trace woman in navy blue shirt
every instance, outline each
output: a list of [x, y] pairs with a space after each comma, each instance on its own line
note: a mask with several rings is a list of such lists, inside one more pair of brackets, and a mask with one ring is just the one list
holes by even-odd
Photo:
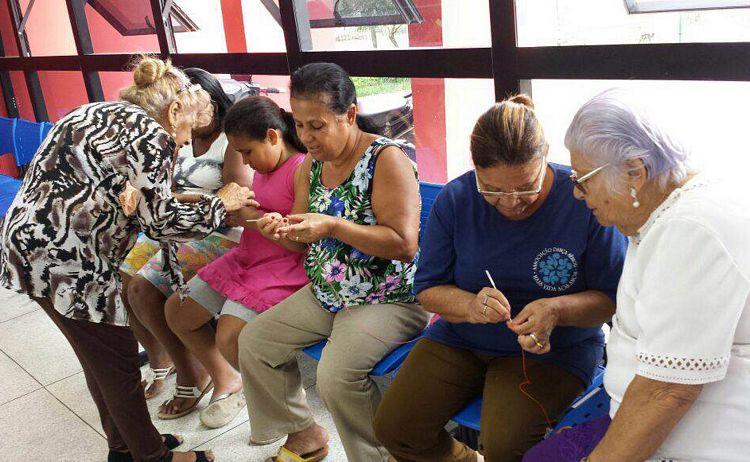
[[[471, 151], [475, 169], [448, 183], [434, 203], [424, 237], [415, 286], [422, 307], [442, 317], [416, 345], [383, 399], [375, 419], [376, 433], [397, 461], [520, 461], [524, 452], [545, 435], [546, 428], [555, 426], [555, 419], [589, 383], [602, 356], [604, 341], [600, 326], [615, 313], [615, 292], [622, 269], [626, 240], [615, 228], [602, 228], [585, 204], [574, 199], [569, 167], [546, 162], [548, 146], [529, 97], [520, 95], [492, 106], [476, 123], [471, 139]], [[449, 419], [480, 393], [484, 395], [481, 419], [481, 455], [454, 439], [443, 429]], [[527, 376], [531, 382], [523, 393], [519, 386]]]

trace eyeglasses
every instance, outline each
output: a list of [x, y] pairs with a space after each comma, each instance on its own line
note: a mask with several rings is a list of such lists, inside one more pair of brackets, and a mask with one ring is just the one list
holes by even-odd
[[501, 191], [487, 191], [482, 189], [479, 183], [478, 177], [475, 171], [475, 176], [477, 192], [486, 198], [515, 197], [527, 197], [537, 195], [541, 192], [546, 172], [546, 155], [542, 159], [540, 170], [538, 174], [538, 186], [534, 190], [505, 192]]
[[605, 164], [585, 174], [578, 179], [577, 174], [574, 170], [570, 176], [570, 180], [573, 182], [574, 186], [577, 190], [583, 194], [587, 194], [587, 191], [585, 187], [582, 183], [588, 180], [610, 164]]
[[200, 85], [196, 84], [189, 84], [178, 90], [177, 94], [178, 93], [186, 92], [193, 93], [198, 91], [202, 88]]

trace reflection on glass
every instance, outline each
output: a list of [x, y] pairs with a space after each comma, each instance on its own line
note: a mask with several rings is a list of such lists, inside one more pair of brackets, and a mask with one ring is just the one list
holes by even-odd
[[[625, 0], [580, 0], [570, 1], [548, 0], [516, 0], [518, 39], [519, 47], [618, 44], [713, 42], [737, 42], [750, 41], [750, 8], [738, 9], [714, 9], [694, 11], [678, 11], [647, 13], [631, 13]], [[684, 9], [688, 2], [670, 1], [673, 7], [682, 4]], [[655, 4], [660, 2], [650, 1], [641, 3]]]
[[159, 52], [159, 46], [154, 25], [154, 21], [149, 0], [133, 0], [126, 2], [114, 0], [93, 0], [86, 3], [85, 10], [93, 47], [95, 53], [123, 53], [146, 52]]
[[31, 0], [21, 0], [19, 3], [22, 14], [27, 14], [26, 18], [25, 31], [29, 41], [29, 50], [33, 56], [73, 55], [77, 54], [73, 35], [67, 9], [66, 2], [60, 1], [34, 2], [30, 11], [28, 7]]
[[[681, 141], [690, 149], [695, 164], [726, 173], [730, 170], [743, 173], [750, 167], [750, 158], [746, 155], [745, 142], [747, 108], [750, 104], [750, 82], [608, 80], [532, 80], [532, 87], [536, 113], [541, 121], [550, 146], [549, 161], [570, 164], [569, 152], [564, 147], [565, 133], [575, 113], [588, 99], [605, 90], [615, 87], [624, 89], [629, 97], [641, 102], [653, 117], [671, 134]], [[715, 112], [699, 110], [700, 101], [719, 103], [721, 116], [717, 117]], [[727, 165], [734, 165], [728, 170]]]
[[303, 49], [320, 50], [361, 50], [424, 47], [484, 47], [490, 45], [488, 2], [484, 0], [306, 0], [306, 10], [300, 14], [308, 20], [298, 21], [299, 33]]
[[420, 179], [433, 182], [444, 183], [472, 168], [468, 148], [470, 135], [477, 118], [494, 103], [494, 88], [491, 79], [432, 79], [410, 78], [373, 78], [353, 77], [357, 91], [360, 113], [369, 117], [374, 124], [380, 128], [380, 134], [401, 142], [405, 151], [418, 165]]

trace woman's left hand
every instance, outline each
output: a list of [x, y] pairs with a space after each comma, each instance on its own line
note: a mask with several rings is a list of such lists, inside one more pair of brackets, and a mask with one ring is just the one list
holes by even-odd
[[328, 215], [316, 213], [307, 213], [303, 214], [288, 215], [288, 225], [278, 229], [278, 232], [282, 235], [293, 241], [303, 243], [311, 243], [330, 236], [335, 225], [337, 219]]
[[518, 335], [518, 342], [525, 351], [535, 354], [545, 354], [551, 350], [549, 339], [553, 330], [557, 324], [559, 316], [553, 299], [539, 299], [528, 304], [524, 308], [516, 317], [507, 323], [508, 328]]

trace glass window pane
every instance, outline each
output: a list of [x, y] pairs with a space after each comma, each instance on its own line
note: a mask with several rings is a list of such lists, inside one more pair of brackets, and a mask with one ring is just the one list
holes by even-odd
[[245, 41], [248, 52], [286, 52], [286, 47], [284, 34], [280, 23], [276, 19], [280, 19], [280, 13], [278, 10], [278, 0], [273, 0], [273, 6], [268, 2], [264, 2], [260, 0], [243, 0], [241, 5], [244, 28]]
[[180, 26], [179, 20], [173, 15], [172, 21], [178, 53], [227, 53], [227, 41], [225, 37], [224, 20], [222, 14], [222, 6], [219, 0], [183, 1], [174, 2], [194, 24], [196, 30], [190, 30]]
[[624, 0], [516, 0], [519, 45], [523, 47], [617, 44], [710, 42], [737, 42], [750, 41], [750, 9], [722, 9], [695, 11], [678, 11], [655, 13], [629, 14]]
[[22, 71], [9, 71], [19, 115], [20, 118], [32, 121], [36, 121], [23, 70]]
[[386, 129], [385, 135], [405, 142], [413, 147], [408, 154], [417, 162], [421, 181], [444, 183], [472, 168], [469, 146], [470, 135], [477, 118], [494, 103], [494, 87], [491, 79], [360, 78], [354, 78], [361, 113], [372, 117], [377, 124]]
[[[36, 1], [29, 12], [25, 30], [28, 38], [30, 51], [32, 56], [71, 55], [76, 55], [77, 53], [66, 4], [64, 1]], [[21, 11], [24, 15], [31, 0], [20, 0]]]
[[99, 76], [101, 81], [105, 101], [115, 101], [119, 100], [119, 91], [123, 88], [133, 84], [132, 72], [112, 72], [109, 71], [105, 72], [99, 72]]
[[[620, 87], [633, 91], [638, 98], [644, 98], [666, 129], [690, 148], [697, 166], [727, 170], [727, 165], [733, 165], [732, 170], [742, 172], [749, 166], [750, 160], [745, 152], [743, 135], [747, 130], [747, 109], [750, 105], [750, 82], [685, 81], [581, 80], [533, 80], [532, 88], [536, 112], [542, 122], [550, 148], [550, 161], [570, 164], [569, 154], [564, 145], [564, 135], [575, 113], [583, 103], [600, 92], [613, 87]], [[700, 101], [720, 102], [720, 112], [700, 110]]]
[[[490, 47], [489, 2], [484, 0], [308, 0], [306, 4], [309, 21], [300, 26], [300, 36], [303, 47], [313, 50], [361, 50], [430, 47], [460, 48], [465, 47]], [[305, 46], [305, 39], [309, 35], [311, 46]]]
[[205, 0], [199, 2], [193, 1], [182, 0], [174, 2], [191, 21], [196, 30], [188, 30], [179, 27], [179, 23], [173, 14], [172, 20], [175, 31], [175, 37], [178, 53], [271, 52], [285, 52], [285, 40], [282, 28], [276, 21], [269, 8], [278, 14], [278, 5], [266, 7], [260, 0], [231, 1]]
[[6, 56], [19, 56], [19, 54], [15, 38], [12, 32], [13, 28], [12, 27], [11, 16], [9, 11], [7, 2], [0, 1], [0, 32], [2, 39], [2, 43], [4, 50]]
[[159, 52], [159, 45], [154, 26], [154, 21], [149, 0], [132, 0], [125, 2], [114, 0], [89, 0], [85, 7], [94, 53], [122, 53], [145, 52]]
[[[39, 71], [38, 74], [44, 97], [50, 121], [55, 122], [72, 110], [80, 106], [89, 102], [84, 83], [82, 73], [74, 71]], [[64, 88], [64, 92], [59, 90]]]

